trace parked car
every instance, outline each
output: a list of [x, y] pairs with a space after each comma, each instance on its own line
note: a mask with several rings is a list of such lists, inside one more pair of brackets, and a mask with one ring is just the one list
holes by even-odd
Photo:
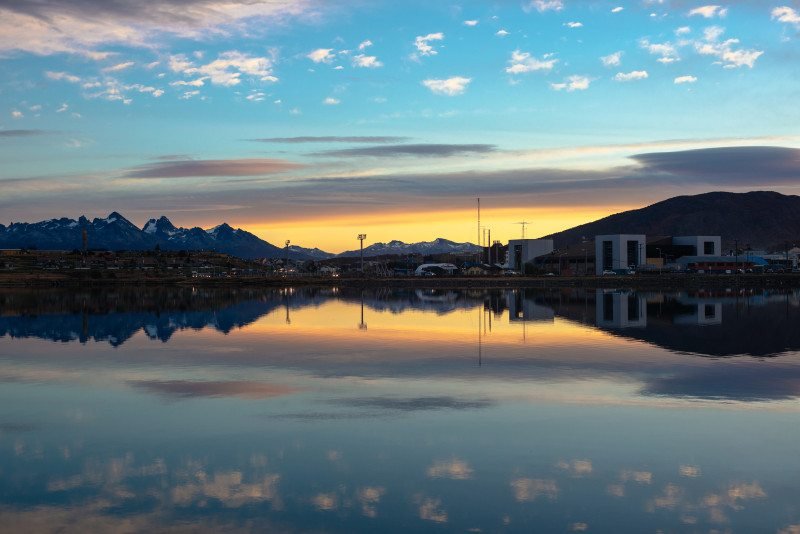
[[611, 275], [615, 275], [617, 274], [615, 271], [611, 270], [604, 270], [602, 273], [603, 276]]

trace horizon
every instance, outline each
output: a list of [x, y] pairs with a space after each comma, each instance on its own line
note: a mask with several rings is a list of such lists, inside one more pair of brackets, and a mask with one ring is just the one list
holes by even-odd
[[399, 240], [410, 243], [440, 238], [480, 244], [475, 199], [481, 197], [481, 223], [501, 242], [521, 236], [520, 221], [528, 221], [527, 236], [543, 236], [679, 195], [719, 191], [772, 190], [790, 195], [800, 192], [800, 109], [795, 100], [800, 73], [791, 66], [799, 54], [800, 8], [795, 1], [745, 1], [720, 5], [681, 1], [578, 2], [566, 0], [532, 0], [488, 5], [474, 0], [447, 4], [348, 1], [334, 6], [311, 0], [219, 4], [210, 0], [163, 0], [144, 7], [73, 0], [1, 6], [0, 17], [0, 206], [5, 220], [40, 220], [80, 213], [99, 218], [116, 209], [136, 224], [163, 213], [177, 226], [210, 228], [224, 221], [274, 244], [286, 241], [332, 252], [356, 249], [358, 233], [367, 233], [369, 243]]

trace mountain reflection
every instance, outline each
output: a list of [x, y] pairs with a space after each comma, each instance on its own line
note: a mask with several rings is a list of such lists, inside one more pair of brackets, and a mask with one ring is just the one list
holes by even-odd
[[[354, 304], [370, 311], [400, 315], [412, 311], [445, 315], [477, 309], [486, 310], [485, 321], [506, 321], [510, 324], [552, 323], [557, 317], [602, 330], [615, 336], [638, 340], [676, 352], [719, 357], [740, 355], [773, 356], [800, 349], [800, 291], [731, 290], [664, 293], [583, 289], [537, 290], [533, 289], [495, 290], [374, 289], [364, 290], [329, 288], [263, 289], [122, 288], [114, 291], [10, 291], [0, 292], [0, 335], [15, 338], [35, 337], [60, 342], [102, 341], [118, 347], [140, 332], [151, 339], [166, 342], [178, 331], [210, 328], [223, 333], [246, 327], [271, 314], [283, 314], [290, 324], [292, 311], [319, 307], [331, 301]], [[362, 313], [360, 328], [366, 328]]]

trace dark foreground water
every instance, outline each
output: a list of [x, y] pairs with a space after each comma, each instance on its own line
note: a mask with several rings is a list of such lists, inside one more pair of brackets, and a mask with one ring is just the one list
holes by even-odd
[[751, 291], [660, 293], [594, 290], [505, 291], [163, 290], [99, 292], [0, 292], [0, 532], [154, 532], [243, 531], [260, 532], [457, 531], [486, 532], [799, 532], [800, 525], [800, 293]]

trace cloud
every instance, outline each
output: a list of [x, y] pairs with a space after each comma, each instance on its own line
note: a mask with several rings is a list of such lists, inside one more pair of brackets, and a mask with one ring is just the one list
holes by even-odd
[[463, 94], [473, 78], [468, 78], [460, 76], [457, 76], [445, 79], [427, 79], [421, 83], [435, 94], [450, 96], [454, 96]]
[[131, 67], [135, 64], [133, 61], [127, 61], [103, 68], [102, 71], [105, 72], [118, 72], [127, 69]]
[[44, 130], [34, 129], [14, 129], [10, 130], [0, 130], [0, 139], [7, 138], [21, 138], [39, 136], [50, 133]]
[[480, 21], [476, 20], [465, 20], [464, 22], [463, 20], [463, 25], [470, 27], [474, 27], [478, 25]]
[[505, 72], [511, 74], [519, 74], [540, 71], [548, 71], [552, 69], [559, 60], [551, 58], [549, 54], [540, 59], [532, 57], [530, 53], [526, 52], [521, 52], [519, 49], [512, 52], [508, 67], [506, 67]]
[[691, 33], [691, 28], [688, 26], [683, 26], [676, 29], [675, 32], [676, 35], [684, 35], [690, 33]]
[[649, 77], [647, 71], [640, 70], [642, 71], [632, 71], [628, 73], [618, 72], [614, 77], [614, 81], [625, 82], [634, 81], [646, 79]]
[[624, 10], [624, 7], [620, 6], [618, 6], [611, 9], [611, 13], [618, 13]]
[[412, 397], [408, 398], [388, 397], [365, 397], [341, 399], [336, 399], [334, 403], [351, 407], [407, 412], [442, 410], [469, 410], [486, 408], [492, 406], [495, 402], [485, 399], [469, 400], [446, 396], [438, 396], [434, 397]]
[[624, 52], [618, 51], [608, 55], [600, 57], [600, 60], [603, 65], [607, 67], [613, 67], [621, 65], [621, 58]]
[[579, 28], [583, 27], [583, 23], [574, 21], [572, 21], [564, 23], [564, 27], [565, 26], [569, 28]]
[[398, 145], [389, 145], [326, 151], [315, 153], [316, 156], [333, 157], [387, 157], [410, 156], [433, 157], [448, 157], [473, 153], [486, 153], [495, 151], [497, 146], [486, 144], [400, 144]]
[[212, 35], [255, 33], [273, 23], [305, 14], [315, 8], [306, 0], [232, 0], [224, 2], [216, 0], [163, 0], [145, 3], [117, 2], [100, 2], [88, 0], [42, 0], [35, 2], [5, 2], [0, 9], [0, 52], [26, 52], [42, 55], [65, 53], [78, 54], [95, 59], [106, 58], [96, 48], [109, 44], [120, 44], [145, 48], [152, 47], [162, 35], [192, 39], [200, 39]]
[[273, 174], [301, 168], [302, 165], [285, 160], [262, 158], [258, 159], [204, 160], [174, 160], [145, 165], [133, 168], [125, 173], [122, 177], [129, 178], [183, 178], [206, 177], [228, 177], [257, 176]]
[[499, 29], [495, 34], [496, 36], [503, 37], [510, 35], [510, 34], [511, 33], [504, 29]]
[[791, 7], [785, 6], [774, 8], [771, 13], [771, 17], [778, 20], [779, 22], [800, 25], [800, 12], [799, 12]]
[[373, 46], [373, 42], [370, 40], [365, 40], [358, 45], [358, 50], [362, 51], [369, 47]]
[[383, 66], [383, 63], [378, 60], [376, 56], [368, 56], [363, 54], [359, 54], [352, 57], [352, 62], [354, 66], [362, 68], [378, 68]]
[[716, 17], [720, 17], [721, 18], [727, 16], [728, 9], [717, 5], [707, 5], [692, 9], [688, 12], [688, 16], [694, 16], [698, 15], [708, 19]]
[[306, 57], [315, 63], [330, 63], [336, 56], [332, 53], [334, 49], [319, 48], [307, 54]]
[[200, 94], [200, 90], [194, 90], [190, 91], [186, 91], [178, 98], [184, 100], [188, 100]]
[[705, 29], [703, 40], [695, 42], [695, 48], [698, 53], [702, 55], [709, 55], [717, 57], [725, 69], [739, 68], [745, 66], [752, 68], [757, 60], [764, 52], [759, 50], [751, 49], [733, 48], [741, 42], [737, 39], [728, 39], [724, 41], [718, 41], [724, 32], [723, 28], [716, 26], [712, 26]]
[[301, 136], [299, 137], [280, 137], [266, 138], [250, 139], [250, 141], [269, 143], [287, 143], [291, 144], [304, 143], [393, 143], [405, 141], [410, 138], [395, 136]]
[[558, 91], [565, 90], [568, 92], [581, 91], [589, 88], [591, 81], [587, 76], [574, 75], [568, 77], [563, 83], [550, 83], [551, 88]]
[[10, 113], [10, 114], [13, 119], [19, 119], [24, 118], [24, 114], [20, 111], [18, 110], [12, 110]]
[[650, 54], [660, 56], [656, 61], [666, 64], [672, 63], [680, 60], [680, 57], [675, 46], [671, 42], [657, 43], [652, 43], [646, 39], [640, 40], [640, 46], [649, 52]]
[[333, 97], [327, 97], [321, 102], [325, 105], [331, 106], [340, 104], [342, 102], [338, 99]]
[[664, 173], [674, 176], [702, 177], [713, 182], [721, 178], [726, 178], [728, 184], [743, 183], [754, 183], [753, 177], [762, 177], [778, 181], [800, 178], [800, 149], [770, 146], [741, 146], [733, 147], [710, 148], [672, 152], [649, 153], [634, 155], [630, 158], [645, 166], [649, 172]]
[[235, 50], [221, 52], [215, 60], [203, 65], [196, 66], [183, 55], [170, 56], [169, 66], [172, 71], [181, 73], [186, 76], [200, 76], [203, 80], [208, 79], [213, 85], [232, 86], [239, 85], [243, 74], [260, 81], [274, 82], [279, 79], [274, 76], [272, 71], [274, 59], [270, 57], [262, 57], [254, 56]]
[[80, 77], [63, 72], [49, 71], [45, 71], [45, 77], [52, 80], [59, 81], [66, 81], [70, 83], [78, 83], [81, 81]]
[[683, 75], [685, 76], [680, 76], [675, 78], [674, 80], [674, 84], [678, 85], [683, 84], [691, 84], [696, 83], [697, 79], [695, 76], [687, 75]]
[[563, 9], [564, 5], [562, 0], [531, 0], [525, 7], [525, 11], [530, 11], [534, 9], [540, 12], [553, 11], [559, 11]]
[[422, 36], [418, 36], [415, 38], [414, 45], [421, 56], [430, 56], [438, 54], [438, 52], [431, 44], [432, 41], [441, 41], [444, 39], [444, 35], [441, 31], [436, 33], [432, 33]]
[[289, 395], [297, 391], [287, 386], [249, 381], [197, 381], [171, 380], [165, 381], [151, 380], [149, 381], [134, 381], [128, 382], [131, 386], [169, 397], [184, 398], [211, 397], [235, 397], [247, 399], [263, 399]]
[[61, 113], [66, 112], [69, 108], [68, 104], [67, 103], [63, 103], [56, 109], [56, 113]]
[[420, 519], [439, 523], [446, 523], [448, 520], [448, 513], [442, 508], [440, 499], [427, 498], [419, 505], [419, 515]]

